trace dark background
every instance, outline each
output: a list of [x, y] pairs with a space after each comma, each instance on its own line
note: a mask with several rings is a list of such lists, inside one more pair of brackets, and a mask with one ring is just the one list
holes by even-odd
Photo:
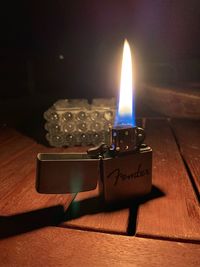
[[0, 123], [18, 124], [30, 121], [35, 125], [41, 120], [42, 114], [53, 102], [60, 98], [87, 98], [116, 96], [118, 90], [121, 56], [124, 38], [128, 39], [133, 49], [134, 62], [137, 67], [136, 73], [138, 83], [144, 80], [172, 84], [191, 81], [199, 81], [200, 61], [200, 0], [194, 0], [112, 0], [52, 0], [44, 1], [31, 0], [27, 1], [7, 1], [1, 5], [0, 12], [1, 16], [0, 51]]

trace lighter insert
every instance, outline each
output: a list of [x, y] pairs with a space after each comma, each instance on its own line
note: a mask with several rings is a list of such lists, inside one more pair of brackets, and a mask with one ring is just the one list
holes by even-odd
[[36, 187], [38, 192], [43, 193], [48, 193], [61, 194], [79, 192], [92, 190], [96, 188], [98, 183], [99, 194], [103, 195], [106, 202], [122, 201], [147, 194], [151, 191], [152, 179], [152, 149], [143, 143], [145, 136], [143, 129], [135, 126], [132, 89], [132, 65], [130, 48], [128, 43], [125, 39], [122, 63], [121, 80], [119, 102], [115, 125], [110, 131], [110, 145], [102, 144], [97, 147], [89, 149], [86, 153], [42, 154], [38, 154], [37, 161], [37, 180]]

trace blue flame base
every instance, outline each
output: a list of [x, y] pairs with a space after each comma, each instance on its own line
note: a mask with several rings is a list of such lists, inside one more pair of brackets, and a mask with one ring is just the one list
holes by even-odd
[[117, 127], [124, 126], [128, 126], [135, 127], [136, 125], [135, 117], [135, 113], [131, 114], [132, 115], [128, 114], [125, 114], [121, 115], [117, 112], [115, 120], [115, 125], [114, 125], [115, 127], [119, 126]]

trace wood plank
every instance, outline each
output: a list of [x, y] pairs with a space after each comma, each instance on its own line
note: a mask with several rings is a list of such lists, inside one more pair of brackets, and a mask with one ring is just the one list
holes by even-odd
[[168, 123], [165, 121], [158, 121], [148, 120], [146, 123], [146, 127], [147, 143], [152, 146], [153, 152], [153, 185], [163, 192], [164, 196], [147, 202], [140, 206], [138, 213], [136, 232], [136, 236], [144, 236], [180, 240], [200, 240], [200, 229], [199, 225], [200, 219], [200, 208], [180, 155], [175, 141]]
[[144, 266], [183, 267], [193, 267], [200, 266], [200, 245], [197, 244], [181, 243], [140, 238], [131, 237], [116, 235], [112, 235], [83, 231], [50, 227], [6, 239], [0, 241], [0, 261], [2, 267], [11, 266], [18, 266], [22, 267], [35, 266], [95, 266]]
[[200, 198], [200, 121], [180, 120], [172, 120], [172, 126], [174, 130], [178, 143], [179, 144], [181, 153], [190, 171], [194, 180], [194, 183], [196, 187], [198, 197]]
[[57, 151], [59, 149], [51, 149], [38, 144], [33, 140], [17, 132], [11, 139], [8, 137], [9, 141], [1, 143], [1, 149], [0, 160], [1, 164], [0, 173], [0, 235], [1, 237], [19, 233], [31, 229], [37, 228], [46, 225], [51, 225], [60, 222], [64, 217], [65, 211], [70, 204], [74, 197], [74, 194], [58, 195], [45, 195], [37, 193], [35, 187], [36, 156], [38, 152]]
[[60, 226], [73, 228], [80, 229], [85, 229], [94, 231], [121, 234], [127, 234], [129, 223], [129, 208], [125, 207], [116, 207], [113, 205], [110, 207], [103, 203], [103, 199], [99, 196], [99, 192], [98, 188], [95, 190], [86, 192], [82, 192], [78, 194], [73, 202], [69, 208], [65, 221]]

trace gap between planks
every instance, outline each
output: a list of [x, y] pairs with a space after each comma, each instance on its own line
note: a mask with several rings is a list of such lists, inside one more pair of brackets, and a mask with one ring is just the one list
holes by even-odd
[[200, 121], [185, 120], [181, 120], [173, 119], [171, 122], [171, 126], [177, 142], [181, 155], [190, 178], [197, 197], [200, 203]]
[[65, 221], [61, 223], [60, 227], [66, 227], [78, 229], [82, 229], [91, 231], [111, 233], [120, 234], [127, 234], [127, 230], [129, 225], [129, 216], [130, 216], [128, 207], [118, 207], [120, 206], [110, 208], [105, 205], [102, 199], [99, 195], [99, 191], [97, 187], [97, 189], [91, 191], [78, 193], [75, 199], [71, 204], [68, 211], [67, 210]]

